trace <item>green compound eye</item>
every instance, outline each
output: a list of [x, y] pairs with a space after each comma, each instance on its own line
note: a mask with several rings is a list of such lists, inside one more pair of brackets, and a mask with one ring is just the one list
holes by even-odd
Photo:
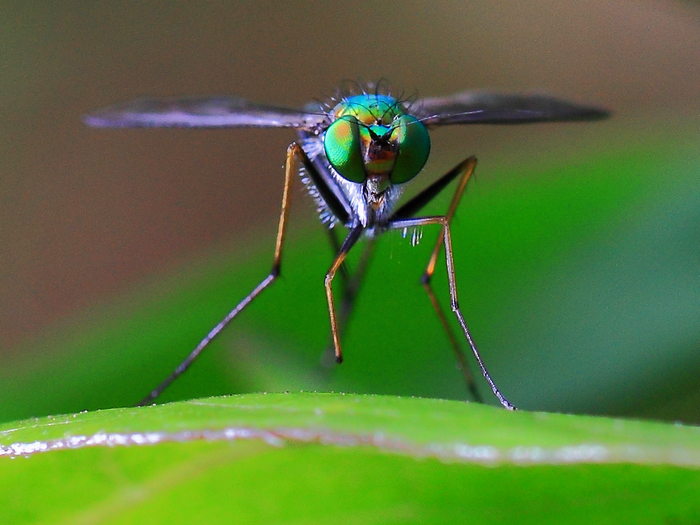
[[390, 179], [393, 184], [401, 184], [407, 182], [416, 176], [424, 166], [427, 161], [430, 151], [430, 138], [427, 130], [423, 124], [415, 118], [409, 115], [403, 115], [398, 120], [398, 124], [395, 125], [395, 134], [398, 145], [398, 153]]
[[357, 118], [351, 115], [345, 115], [334, 121], [326, 131], [324, 142], [324, 148], [328, 159], [333, 168], [343, 177], [355, 183], [364, 183], [366, 176], [362, 153], [359, 125]]

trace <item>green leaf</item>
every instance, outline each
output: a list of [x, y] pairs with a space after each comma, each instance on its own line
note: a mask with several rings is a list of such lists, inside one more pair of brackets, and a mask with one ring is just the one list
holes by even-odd
[[475, 404], [430, 399], [305, 393], [244, 395], [203, 399], [140, 408], [107, 410], [28, 420], [0, 425], [0, 523], [364, 523], [692, 523], [700, 517], [700, 428], [597, 417], [509, 411]]

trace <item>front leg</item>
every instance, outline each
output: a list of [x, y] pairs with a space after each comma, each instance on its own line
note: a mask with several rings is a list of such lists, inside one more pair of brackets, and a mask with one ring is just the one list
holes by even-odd
[[356, 243], [362, 235], [364, 228], [360, 223], [351, 229], [340, 248], [331, 266], [324, 279], [324, 283], [328, 305], [335, 358], [337, 363], [342, 363], [342, 352], [340, 344], [340, 332], [338, 326], [338, 320], [334, 303], [334, 298], [332, 288], [332, 284], [336, 273], [343, 263], [349, 251]]
[[[350, 271], [345, 260], [338, 269], [341, 284], [340, 299], [337, 311], [339, 339], [342, 338], [349, 322], [358, 292], [363, 281], [370, 261], [372, 257], [374, 245], [374, 238], [369, 238], [365, 242], [361, 256], [355, 269]], [[330, 368], [336, 364], [334, 345], [332, 339], [321, 355], [320, 362], [323, 367]], [[341, 245], [335, 233], [336, 229], [328, 229], [329, 237], [334, 257], [339, 253]]]

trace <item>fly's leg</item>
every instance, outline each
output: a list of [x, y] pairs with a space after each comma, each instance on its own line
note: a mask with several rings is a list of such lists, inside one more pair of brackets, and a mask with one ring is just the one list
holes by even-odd
[[[338, 272], [340, 283], [340, 293], [345, 295], [351, 279], [351, 273], [348, 267], [347, 261], [343, 261], [338, 270]], [[340, 250], [341, 243], [338, 237], [336, 227], [327, 229], [329, 243], [333, 257], [337, 255]]]
[[[459, 176], [459, 182], [445, 217], [449, 225], [468, 182], [475, 168], [477, 162], [475, 157], [470, 157], [459, 164], [399, 209], [394, 215], [394, 219], [402, 219], [412, 216], [444, 189], [451, 182]], [[421, 283], [425, 290], [443, 328], [448, 337], [467, 387], [474, 400], [482, 403], [482, 398], [478, 391], [474, 378], [469, 368], [466, 356], [448, 322], [447, 318], [434, 293], [431, 286], [431, 280], [435, 269], [438, 256], [443, 242], [444, 232], [442, 228], [426, 269], [421, 278]]]
[[[450, 341], [469, 392], [477, 402], [483, 402], [467, 362], [466, 357], [459, 344], [435, 295], [431, 285], [431, 281], [436, 265], [438, 256], [444, 240], [444, 229], [441, 229], [427, 266], [421, 278], [421, 282], [440, 321]], [[462, 173], [445, 218], [448, 224], [450, 223], [468, 182], [476, 166], [476, 158], [471, 157], [458, 166]]]
[[374, 243], [374, 239], [367, 239], [360, 259], [356, 268], [349, 277], [342, 295], [339, 307], [339, 328], [341, 336], [347, 326], [354, 304], [356, 298], [373, 254]]
[[328, 305], [335, 360], [338, 363], [342, 363], [342, 352], [340, 344], [340, 334], [338, 318], [336, 311], [332, 285], [336, 273], [343, 263], [349, 251], [356, 243], [364, 231], [363, 225], [356, 225], [351, 229], [340, 248], [332, 264], [325, 277], [324, 283]]
[[[346, 329], [353, 309], [354, 303], [373, 253], [374, 244], [373, 239], [367, 239], [363, 252], [357, 266], [353, 272], [348, 271], [346, 260], [340, 265], [338, 272], [342, 285], [340, 292], [340, 299], [338, 307], [338, 327], [339, 335], [341, 339]], [[321, 365], [326, 368], [330, 368], [336, 363], [334, 346], [332, 341], [322, 354], [320, 359]], [[331, 237], [331, 245], [335, 254], [340, 253], [340, 245], [334, 233], [329, 229]]]
[[295, 176], [294, 155], [300, 157], [303, 161], [307, 158], [301, 147], [296, 143], [292, 143], [287, 150], [285, 168], [285, 179], [281, 209], [275, 247], [273, 266], [270, 273], [209, 332], [179, 366], [161, 383], [144, 398], [139, 402], [138, 407], [152, 403], [167, 387], [187, 370], [201, 353], [224, 328], [264, 290], [275, 281], [280, 274], [282, 251], [290, 205], [292, 183]]
[[[348, 290], [350, 278], [350, 270], [349, 272], [347, 261], [343, 261], [338, 270], [340, 285], [340, 292], [343, 298], [341, 301], [341, 312], [340, 316], [342, 320], [342, 306], [345, 301], [345, 297]], [[321, 354], [319, 362], [322, 367], [326, 369], [330, 369], [334, 367], [336, 363], [335, 355], [335, 351], [332, 339]], [[334, 259], [340, 251], [341, 244], [337, 234], [337, 228], [330, 228], [326, 230], [328, 235], [329, 243]], [[343, 330], [341, 321], [341, 326], [340, 330], [342, 335]]]
[[483, 362], [467, 326], [464, 318], [459, 307], [458, 300], [452, 248], [449, 221], [447, 216], [437, 216], [435, 217], [427, 217], [395, 220], [389, 223], [389, 227], [393, 229], [401, 229], [434, 224], [438, 224], [442, 226], [441, 236], [445, 249], [447, 272], [451, 305], [451, 309], [457, 318], [466, 339], [475, 357], [483, 375], [490, 386], [494, 395], [496, 396], [503, 407], [510, 410], [516, 409], [501, 393], [490, 376]]

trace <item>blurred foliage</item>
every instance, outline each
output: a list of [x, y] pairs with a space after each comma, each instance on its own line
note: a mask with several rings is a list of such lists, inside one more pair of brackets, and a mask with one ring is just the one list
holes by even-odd
[[[700, 447], [697, 428], [592, 417], [507, 411], [471, 403], [373, 396], [292, 394], [284, 395], [250, 395], [203, 399], [136, 409], [120, 409], [37, 419], [0, 426], [0, 451], [4, 456], [10, 444], [51, 445], [51, 451], [0, 458], [0, 520], [4, 523], [304, 523], [464, 523], [465, 516], [479, 523], [690, 523], [698, 520], [700, 508], [696, 495], [699, 478]], [[250, 438], [229, 439], [214, 433], [228, 429]], [[81, 446], [88, 438], [102, 438], [101, 445]], [[114, 446], [120, 440], [130, 446]], [[71, 450], [56, 450], [59, 444]]]
[[[522, 160], [516, 174], [495, 170], [471, 183], [452, 225], [460, 303], [490, 371], [503, 393], [521, 409], [632, 415], [700, 422], [700, 386], [697, 381], [700, 304], [700, 189], [698, 149], [693, 127], [674, 129], [673, 139], [662, 143], [663, 128], [634, 140], [614, 141], [591, 156], [579, 151], [562, 151], [562, 162], [539, 165]], [[344, 338], [345, 363], [331, 370], [319, 366], [320, 355], [329, 342], [328, 317], [322, 283], [332, 255], [323, 228], [294, 216], [287, 240], [282, 277], [251, 306], [163, 396], [163, 401], [219, 394], [257, 391], [324, 390], [466, 399], [466, 392], [445, 336], [418, 281], [438, 232], [427, 228], [417, 248], [395, 231], [380, 238]], [[271, 264], [274, 230], [205, 256], [109, 305], [79, 317], [48, 334], [38, 335], [21, 350], [22, 359], [4, 364], [0, 374], [0, 420], [134, 404], [166, 376], [209, 329], [266, 274]], [[433, 287], [445, 307], [449, 307], [443, 261], [439, 265]], [[449, 190], [425, 212], [440, 213], [450, 200]], [[487, 403], [494, 403], [484, 383], [480, 386]], [[241, 257], [240, 244], [256, 255]]]

